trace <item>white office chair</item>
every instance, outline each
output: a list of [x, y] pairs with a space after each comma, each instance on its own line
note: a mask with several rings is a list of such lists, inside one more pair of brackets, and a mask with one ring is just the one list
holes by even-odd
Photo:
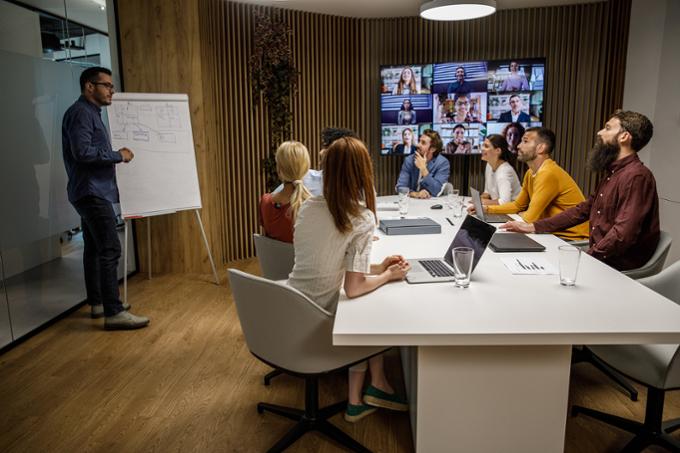
[[625, 271], [622, 271], [622, 273], [636, 280], [658, 274], [662, 270], [672, 244], [672, 237], [668, 232], [660, 231], [660, 238], [654, 253], [644, 265], [638, 268]]
[[[253, 238], [258, 259], [263, 277], [270, 280], [283, 280], [287, 279], [294, 266], [294, 259], [295, 257], [293, 244], [276, 240], [259, 234], [253, 234]], [[264, 385], [270, 385], [272, 379], [277, 376], [283, 373], [283, 370], [275, 369], [264, 376]]]
[[445, 196], [453, 193], [454, 188], [452, 184], [453, 183], [448, 182], [443, 184], [442, 188], [439, 193], [438, 196]]
[[[670, 234], [664, 231], [660, 231], [660, 238], [655, 251], [651, 258], [642, 267], [620, 272], [636, 280], [658, 274], [662, 269], [672, 244], [672, 238]], [[573, 362], [576, 363], [584, 361], [591, 363], [623, 388], [629, 394], [632, 401], [637, 401], [638, 393], [636, 389], [622, 376], [597, 357], [597, 355], [593, 354], [590, 347], [584, 346], [580, 349], [574, 349]], [[587, 250], [588, 246], [588, 241], [578, 241], [578, 243], [571, 243]]]
[[[662, 230], [660, 233], [660, 238], [654, 253], [646, 263], [640, 267], [630, 270], [620, 271], [625, 275], [637, 280], [638, 279], [651, 276], [656, 274], [662, 270], [666, 259], [672, 244], [672, 238], [670, 234]], [[581, 240], [579, 241], [571, 241], [570, 245], [578, 247], [585, 251], [589, 248], [589, 240]]]
[[[662, 422], [665, 392], [680, 388], [680, 346], [676, 344], [670, 345], [656, 345], [634, 345], [590, 346], [591, 351], [600, 359], [619, 372], [648, 388], [645, 418], [643, 423], [579, 406], [572, 407], [572, 415], [584, 414], [635, 434], [634, 438], [625, 446], [622, 452], [638, 452], [650, 445], [655, 444], [675, 452], [680, 451], [680, 443], [668, 434], [680, 428], [680, 418]], [[656, 275], [638, 281], [674, 301], [680, 305], [680, 260]]]
[[349, 449], [359, 452], [370, 451], [326, 420], [345, 408], [348, 401], [343, 401], [324, 408], [318, 408], [318, 383], [320, 375], [345, 368], [383, 352], [386, 348], [372, 347], [340, 347], [332, 345], [333, 315], [316, 304], [299, 291], [282, 283], [271, 281], [229, 268], [229, 280], [246, 342], [252, 354], [264, 363], [305, 379], [305, 406], [303, 410], [260, 402], [256, 406], [259, 413], [266, 411], [297, 421], [294, 427], [268, 451], [273, 452], [283, 451], [308, 431], [318, 431]]
[[294, 266], [294, 259], [295, 257], [293, 244], [276, 240], [259, 234], [253, 234], [253, 238], [256, 251], [263, 277], [272, 280], [282, 280], [287, 279]]

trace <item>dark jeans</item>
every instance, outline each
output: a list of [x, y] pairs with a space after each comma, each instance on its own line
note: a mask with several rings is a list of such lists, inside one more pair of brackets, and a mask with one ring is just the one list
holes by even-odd
[[123, 307], [119, 297], [119, 290], [117, 273], [118, 263], [121, 256], [121, 247], [116, 228], [116, 218], [111, 202], [97, 197], [90, 196], [79, 199], [73, 206], [81, 217], [84, 243], [84, 251], [83, 260], [87, 297], [89, 305], [103, 304], [105, 317], [112, 316], [122, 311]]

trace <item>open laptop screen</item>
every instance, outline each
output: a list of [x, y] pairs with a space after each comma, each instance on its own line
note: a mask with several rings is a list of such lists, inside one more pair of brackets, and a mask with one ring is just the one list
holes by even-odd
[[453, 268], [453, 249], [456, 247], [469, 247], [474, 250], [473, 267], [473, 271], [476, 266], [490, 241], [496, 229], [495, 227], [480, 220], [468, 214], [450, 245], [443, 259]]

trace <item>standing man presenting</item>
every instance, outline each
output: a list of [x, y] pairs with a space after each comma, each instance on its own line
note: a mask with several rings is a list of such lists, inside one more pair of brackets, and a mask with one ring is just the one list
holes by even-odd
[[119, 201], [114, 164], [131, 162], [134, 156], [131, 150], [124, 148], [113, 152], [109, 139], [108, 133], [101, 118], [101, 107], [110, 105], [114, 88], [110, 70], [94, 66], [83, 71], [80, 77], [81, 96], [65, 113], [62, 125], [63, 158], [68, 176], [68, 199], [81, 217], [84, 243], [84, 271], [88, 302], [91, 306], [91, 314], [94, 319], [105, 315], [105, 328], [110, 330], [133, 329], [145, 327], [150, 319], [129, 313], [119, 299], [117, 270], [121, 252], [121, 247], [116, 228], [116, 218], [112, 204]]

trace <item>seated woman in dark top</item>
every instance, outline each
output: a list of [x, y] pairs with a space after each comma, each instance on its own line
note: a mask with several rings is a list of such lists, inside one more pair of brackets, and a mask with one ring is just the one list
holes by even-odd
[[283, 183], [283, 189], [275, 193], [267, 193], [262, 196], [260, 202], [260, 222], [267, 236], [271, 238], [285, 242], [293, 243], [293, 230], [298, 211], [303, 202], [312, 195], [304, 185], [302, 181], [310, 166], [310, 157], [307, 149], [301, 142], [289, 141], [281, 144], [277, 150], [275, 158], [279, 177]]
[[397, 123], [401, 125], [416, 124], [416, 112], [417, 111], [413, 110], [412, 104], [410, 99], [404, 99], [402, 105], [398, 114], [398, 118]]
[[413, 143], [414, 140], [412, 128], [405, 128], [402, 132], [402, 143], [396, 145], [393, 150], [393, 154], [399, 154], [410, 155], [416, 151], [416, 147]]

